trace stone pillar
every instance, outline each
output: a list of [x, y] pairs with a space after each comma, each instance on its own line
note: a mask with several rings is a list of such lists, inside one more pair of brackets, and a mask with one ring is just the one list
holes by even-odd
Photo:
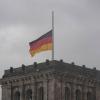
[[86, 86], [83, 86], [82, 91], [82, 100], [87, 100], [87, 91]]
[[48, 91], [49, 89], [48, 94], [48, 100], [55, 100], [55, 79], [51, 79], [53, 80], [49, 80], [48, 85]]
[[[8, 86], [7, 89], [8, 92], [6, 93], [8, 94], [6, 100], [11, 100], [11, 99], [13, 95], [11, 93], [11, 86]], [[4, 94], [4, 96], [5, 96], [5, 95]]]
[[11, 87], [9, 86], [2, 86], [2, 100], [11, 100]]
[[[93, 100], [97, 100], [96, 97], [96, 88], [93, 88]], [[99, 92], [100, 94], [100, 91]], [[100, 99], [100, 98], [99, 97], [99, 99]]]
[[61, 80], [57, 80], [56, 78], [55, 89], [55, 100], [61, 100], [61, 91], [62, 87]]
[[23, 83], [22, 90], [22, 99], [25, 100], [25, 85]]
[[36, 100], [36, 84], [33, 80], [31, 87], [32, 87], [32, 100]]
[[24, 82], [22, 81], [20, 81], [19, 88], [20, 96], [20, 100], [25, 100], [25, 89]]
[[63, 81], [62, 83], [61, 86], [62, 84], [61, 89], [61, 100], [65, 100], [65, 85]]
[[2, 86], [2, 100], [6, 100], [7, 96], [7, 88], [4, 86]]
[[63, 87], [63, 81], [61, 79], [61, 100], [63, 100], [65, 99], [62, 99], [63, 93], [62, 91]]
[[76, 100], [75, 93], [75, 87], [74, 82], [71, 86], [71, 100]]
[[37, 96], [38, 96], [37, 93], [37, 85], [36, 80], [33, 84], [33, 88], [32, 89], [33, 93], [32, 98], [33, 96], [33, 100], [37, 100], [38, 99]]
[[100, 85], [96, 87], [96, 100], [100, 100]]
[[48, 85], [47, 80], [43, 82], [44, 94], [44, 100], [48, 100], [48, 96], [47, 98], [48, 94]]
[[23, 97], [23, 87], [20, 87], [20, 100], [24, 100]]

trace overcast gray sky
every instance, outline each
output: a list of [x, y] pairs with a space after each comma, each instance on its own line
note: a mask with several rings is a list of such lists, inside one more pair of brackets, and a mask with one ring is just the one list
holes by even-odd
[[51, 59], [51, 53], [50, 51], [41, 53], [36, 55], [33, 59], [28, 52], [29, 48], [29, 47], [28, 43], [42, 35], [51, 29], [51, 13], [53, 9], [55, 13], [55, 59], [60, 60], [58, 59], [62, 59], [66, 62], [71, 63], [73, 60], [77, 65], [81, 65], [85, 64], [87, 67], [94, 68], [92, 67], [97, 67], [97, 69], [100, 69], [100, 17], [100, 0], [0, 0], [0, 77], [2, 77], [4, 70], [10, 68], [11, 66], [14, 67], [18, 67], [22, 65], [23, 64], [27, 64], [25, 65], [31, 64], [35, 61], [40, 62], [45, 61], [45, 59]]

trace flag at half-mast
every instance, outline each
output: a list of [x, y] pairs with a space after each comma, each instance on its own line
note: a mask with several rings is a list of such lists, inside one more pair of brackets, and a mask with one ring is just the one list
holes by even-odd
[[36, 54], [44, 51], [51, 50], [52, 50], [52, 43], [53, 45], [52, 36], [52, 30], [50, 30], [50, 31], [43, 35], [37, 39], [29, 43], [30, 47], [30, 50], [29, 51], [32, 57]]

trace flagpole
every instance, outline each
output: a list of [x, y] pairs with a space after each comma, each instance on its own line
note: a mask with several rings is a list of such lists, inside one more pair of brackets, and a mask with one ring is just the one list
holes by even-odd
[[53, 41], [52, 46], [52, 60], [54, 60], [54, 11], [52, 11], [52, 43]]

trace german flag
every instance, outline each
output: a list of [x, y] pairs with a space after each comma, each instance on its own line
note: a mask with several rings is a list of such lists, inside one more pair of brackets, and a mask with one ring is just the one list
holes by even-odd
[[44, 52], [42, 51], [52, 50], [52, 42], [53, 44], [52, 37], [52, 30], [50, 30], [50, 31], [43, 35], [37, 39], [29, 43], [30, 47], [30, 50], [29, 51], [32, 57], [37, 53]]

